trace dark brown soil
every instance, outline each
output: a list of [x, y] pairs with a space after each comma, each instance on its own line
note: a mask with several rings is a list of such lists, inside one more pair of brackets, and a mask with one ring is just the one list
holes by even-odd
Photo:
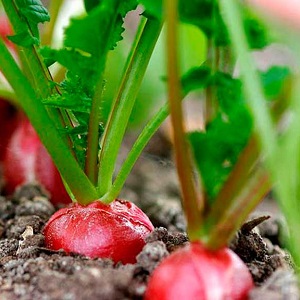
[[[166, 208], [159, 213], [166, 215], [161, 223], [160, 217], [153, 218], [157, 226], [165, 225], [167, 215], [172, 215], [170, 230], [159, 226], [147, 239], [147, 243], [143, 250], [137, 257], [137, 263], [133, 265], [114, 265], [110, 260], [96, 259], [90, 259], [77, 255], [67, 255], [63, 252], [53, 252], [44, 248], [43, 226], [55, 209], [38, 186], [29, 185], [17, 190], [11, 202], [1, 196], [0, 201], [0, 231], [1, 235], [0, 244], [0, 291], [1, 299], [9, 300], [18, 299], [92, 299], [142, 299], [147, 283], [148, 277], [163, 258], [176, 249], [189, 242], [186, 234], [180, 231], [185, 225], [178, 221], [183, 217], [176, 216], [173, 203], [170, 204], [171, 212]], [[273, 249], [267, 248], [266, 243], [258, 233], [253, 231], [245, 233], [238, 232], [232, 243], [231, 247], [247, 264], [258, 287], [251, 294], [251, 299], [298, 299], [295, 279], [291, 270], [287, 256], [279, 247], [269, 242]], [[149, 205], [150, 209], [154, 210], [154, 206]]]
[[[137, 263], [132, 265], [113, 264], [109, 259], [90, 259], [76, 254], [68, 255], [61, 251], [50, 251], [44, 247], [44, 238], [42, 231], [45, 223], [55, 210], [47, 198], [47, 192], [37, 185], [25, 185], [18, 189], [12, 198], [0, 197], [0, 300], [7, 300], [21, 299], [26, 300], [38, 299], [45, 300], [63, 299], [68, 300], [119, 299], [142, 299], [147, 285], [148, 278], [159, 263], [163, 259], [176, 249], [185, 245], [188, 241], [185, 231], [186, 225], [180, 205], [177, 180], [173, 165], [164, 161], [156, 161], [151, 157], [143, 156], [132, 173], [122, 194], [123, 198], [132, 200], [146, 212], [157, 229], [147, 238], [145, 247], [137, 257]], [[242, 231], [237, 233], [230, 246], [246, 263], [255, 281], [256, 287], [250, 294], [249, 298], [254, 300], [300, 299], [297, 287], [297, 282], [292, 270], [290, 259], [287, 253], [280, 248], [280, 239], [279, 234], [281, 226], [280, 218], [276, 216], [261, 224], [252, 231]], [[259, 211], [254, 217], [261, 216]]]

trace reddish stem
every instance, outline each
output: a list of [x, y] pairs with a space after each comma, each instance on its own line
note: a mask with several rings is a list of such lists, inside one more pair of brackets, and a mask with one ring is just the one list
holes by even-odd
[[226, 209], [223, 213], [223, 215], [219, 217], [219, 221], [213, 226], [209, 233], [208, 238], [206, 242], [206, 246], [210, 249], [219, 249], [227, 245], [228, 241], [232, 236], [233, 234], [241, 225], [246, 219], [251, 211], [257, 206], [271, 188], [271, 183], [268, 175], [265, 170], [261, 169], [256, 170], [254, 175], [250, 174], [251, 178], [248, 183], [247, 187], [241, 192], [239, 196], [234, 198], [231, 206]]
[[188, 146], [185, 133], [183, 116], [181, 104], [181, 93], [178, 66], [178, 58], [177, 47], [178, 43], [177, 38], [177, 22], [178, 18], [177, 11], [177, 1], [169, 0], [166, 1], [167, 23], [167, 56], [168, 78], [169, 100], [171, 119], [173, 130], [174, 145], [177, 168], [179, 179], [181, 185], [182, 199], [188, 225], [188, 233], [191, 240], [199, 239], [199, 234], [202, 224], [203, 196], [196, 192], [195, 181], [194, 183], [193, 174], [192, 163], [189, 146]]

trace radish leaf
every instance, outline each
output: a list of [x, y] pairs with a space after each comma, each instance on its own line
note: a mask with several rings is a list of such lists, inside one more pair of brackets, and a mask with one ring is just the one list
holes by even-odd
[[[95, 91], [96, 85], [99, 85], [99, 79], [104, 71], [106, 58], [108, 51], [113, 49], [122, 38], [123, 26], [124, 18], [128, 11], [136, 8], [136, 0], [125, 1], [117, 0], [112, 1], [106, 0], [89, 2], [88, 13], [82, 17], [72, 19], [64, 34], [64, 48], [58, 50], [47, 47], [42, 48], [40, 52], [44, 58], [47, 65], [57, 62], [67, 69], [65, 80], [57, 84], [61, 94], [51, 96], [44, 100], [44, 104], [54, 107], [68, 109], [75, 127], [72, 131], [69, 127], [68, 131], [73, 143], [73, 147], [81, 166], [84, 166], [85, 152], [87, 148], [87, 140], [86, 138], [92, 103]], [[99, 127], [99, 136], [104, 131]]]
[[189, 136], [197, 166], [201, 174], [203, 181], [210, 203], [211, 203], [219, 191], [237, 160], [239, 154], [246, 144], [252, 129], [252, 121], [247, 108], [241, 96], [241, 83], [240, 81], [222, 73], [218, 73], [215, 77], [215, 81], [219, 106], [219, 110], [215, 117], [207, 126], [205, 132], [192, 132]]
[[264, 73], [261, 74], [261, 78], [263, 85], [265, 94], [267, 98], [272, 100], [273, 99], [277, 97], [281, 92], [285, 85], [286, 81], [290, 76], [291, 72], [288, 67], [285, 67], [273, 66]]
[[205, 66], [201, 66], [199, 67], [193, 68], [183, 75], [181, 81], [183, 93], [186, 94], [194, 90], [199, 89], [205, 88], [209, 83], [212, 77], [210, 68]]
[[[208, 39], [212, 39], [216, 46], [225, 46], [230, 43], [227, 30], [222, 18], [222, 14], [219, 8], [218, 1], [214, 0], [178, 0], [178, 9], [181, 21], [187, 23], [194, 25], [204, 32]], [[264, 28], [258, 20], [245, 9], [243, 11], [244, 17], [243, 19], [249, 42], [251, 48], [261, 48], [267, 45], [267, 39]], [[147, 14], [161, 19], [163, 14], [163, 0], [141, 0], [139, 1], [145, 8]]]
[[39, 35], [38, 24], [50, 21], [50, 17], [47, 10], [43, 5], [40, 0], [16, 0], [16, 4], [22, 17], [26, 20], [31, 31], [34, 37], [38, 39], [39, 41]]
[[94, 8], [98, 6], [100, 4], [101, 0], [84, 0], [84, 5], [87, 12], [89, 12]]
[[50, 21], [50, 17], [48, 12], [47, 10], [39, 0], [16, 0], [16, 3], [19, 8], [21, 13], [30, 23], [34, 24], [43, 23], [47, 21]]
[[7, 36], [7, 38], [18, 46], [29, 47], [33, 45], [37, 45], [39, 44], [39, 40], [36, 37], [32, 36], [28, 30], [25, 30], [13, 36]]
[[[123, 1], [115, 1], [115, 5], [108, 5], [103, 1], [93, 9], [83, 18], [72, 19], [70, 25], [65, 32], [65, 46], [75, 48], [96, 56], [101, 56], [106, 48], [113, 49], [116, 45], [116, 43], [122, 39], [121, 35], [124, 31], [123, 24], [123, 18], [127, 13], [127, 12], [136, 8], [136, 1], [132, 0], [126, 1], [124, 5]], [[116, 13], [117, 10], [117, 19], [113, 33], [111, 36], [107, 36], [110, 31], [108, 29], [111, 24], [113, 17]]]
[[[217, 72], [211, 80], [211, 84], [214, 84], [216, 88], [216, 94], [218, 102], [218, 111], [215, 117], [211, 122], [207, 124], [205, 132], [191, 132], [189, 136], [196, 164], [201, 175], [209, 200], [211, 204], [225, 182], [237, 160], [239, 155], [245, 146], [249, 138], [252, 131], [252, 119], [242, 94], [241, 87], [241, 80], [232, 78], [229, 74]], [[273, 67], [261, 74], [262, 83], [268, 99], [273, 100], [280, 95], [283, 89], [285, 81], [289, 78], [289, 70], [285, 67]]]

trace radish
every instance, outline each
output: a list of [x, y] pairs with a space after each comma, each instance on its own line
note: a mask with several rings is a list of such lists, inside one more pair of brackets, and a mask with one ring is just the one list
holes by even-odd
[[70, 198], [66, 191], [58, 171], [54, 165], [50, 157], [29, 121], [30, 120], [24, 118], [20, 122], [9, 142], [4, 159], [3, 166], [6, 193], [13, 193], [16, 187], [22, 184], [36, 181], [43, 185], [51, 194], [51, 202], [56, 205], [59, 204], [67, 204], [71, 202]]
[[[169, 107], [171, 116], [176, 164], [179, 181], [181, 186], [182, 204], [187, 222], [187, 232], [191, 242], [188, 246], [175, 251], [160, 264], [154, 271], [149, 281], [145, 296], [145, 300], [174, 300], [178, 299], [199, 300], [240, 300], [247, 299], [247, 295], [254, 285], [251, 275], [247, 267], [238, 256], [231, 251], [227, 246], [230, 239], [245, 217], [243, 214], [247, 207], [250, 197], [231, 198], [227, 201], [218, 201], [222, 190], [213, 201], [209, 200], [208, 187], [203, 184], [202, 177], [204, 173], [202, 168], [198, 165], [200, 181], [195, 175], [193, 163], [198, 161], [196, 156], [201, 155], [201, 146], [197, 143], [186, 143], [184, 116], [182, 108], [178, 56], [176, 50], [178, 46], [177, 28], [178, 20], [178, 2], [173, 0], [166, 0], [164, 8], [166, 12], [167, 59]], [[210, 108], [216, 108], [211, 105], [211, 97], [206, 101]], [[194, 153], [194, 161], [190, 154], [192, 149]], [[222, 139], [220, 131], [217, 138]], [[253, 191], [248, 187], [247, 193]], [[243, 166], [250, 167], [244, 162]], [[245, 175], [249, 172], [246, 168]], [[228, 195], [228, 189], [224, 194]], [[205, 121], [209, 121], [210, 116]], [[239, 175], [244, 174], [239, 171]]]
[[54, 214], [47, 223], [44, 230], [45, 239], [45, 243], [48, 248], [54, 250], [62, 249], [68, 253], [72, 252], [77, 253], [93, 258], [111, 258], [115, 263], [120, 262], [124, 264], [129, 263], [134, 263], [136, 260], [136, 256], [142, 249], [145, 244], [145, 238], [154, 228], [147, 216], [135, 205], [129, 201], [119, 200], [115, 200], [111, 204], [107, 205], [97, 201], [85, 206], [78, 204], [72, 204], [70, 207], [61, 209]]
[[2, 162], [4, 158], [8, 143], [11, 136], [17, 125], [17, 112], [15, 108], [8, 102], [4, 99], [0, 98], [0, 128], [1, 126], [0, 135], [0, 162]]
[[[16, 109], [5, 99], [0, 97], [0, 128], [1, 126], [0, 135], [0, 162], [3, 160], [8, 142], [10, 137], [12, 133], [15, 129], [17, 124]], [[0, 15], [0, 37], [11, 50], [12, 50], [14, 46], [12, 42], [7, 39], [7, 35], [12, 34], [12, 30], [8, 20], [5, 15]]]
[[216, 251], [208, 250], [199, 242], [192, 242], [191, 244], [174, 252], [160, 264], [151, 276], [145, 298], [147, 300], [173, 300], [177, 299], [202, 300], [221, 300], [225, 299], [236, 300], [247, 299], [247, 294], [254, 286], [252, 278], [246, 266], [238, 256], [234, 252], [227, 248], [223, 248]]
[[71, 201], [70, 197], [66, 190], [61, 178], [60, 174], [57, 169], [52, 160], [45, 147], [44, 147], [39, 140], [39, 147], [37, 151], [34, 169], [36, 180], [42, 184], [51, 194], [51, 201], [54, 205], [63, 204], [69, 204]]
[[15, 51], [15, 47], [14, 43], [11, 42], [7, 37], [8, 35], [12, 35], [13, 33], [11, 26], [8, 19], [5, 15], [0, 15], [0, 36], [4, 41], [9, 48], [11, 50]]

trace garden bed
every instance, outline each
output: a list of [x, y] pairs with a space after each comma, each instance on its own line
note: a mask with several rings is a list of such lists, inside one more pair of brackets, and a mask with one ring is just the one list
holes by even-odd
[[[68, 255], [61, 251], [50, 251], [44, 247], [43, 226], [55, 209], [47, 199], [47, 193], [37, 185], [26, 185], [19, 188], [11, 199], [0, 197], [0, 231], [1, 235], [0, 246], [0, 289], [1, 299], [123, 299], [142, 299], [147, 285], [148, 278], [159, 262], [175, 249], [189, 243], [185, 231], [185, 221], [180, 208], [178, 191], [176, 187], [176, 176], [172, 164], [166, 163], [159, 163], [146, 155], [141, 158], [130, 178], [122, 196], [132, 198], [147, 213], [156, 227], [155, 231], [147, 238], [147, 244], [137, 258], [137, 263], [132, 265], [113, 264], [109, 259], [91, 259], [78, 255]], [[249, 233], [238, 233], [231, 244], [231, 248], [242, 258], [249, 268], [256, 284], [256, 288], [250, 294], [250, 299], [299, 299], [295, 276], [293, 274], [289, 257], [285, 251], [280, 248], [279, 228], [280, 222], [279, 216], [275, 216], [260, 225], [253, 231]], [[273, 201], [268, 200], [267, 205], [272, 210]], [[258, 211], [255, 216], [263, 215]], [[263, 237], [259, 235], [259, 230]]]

